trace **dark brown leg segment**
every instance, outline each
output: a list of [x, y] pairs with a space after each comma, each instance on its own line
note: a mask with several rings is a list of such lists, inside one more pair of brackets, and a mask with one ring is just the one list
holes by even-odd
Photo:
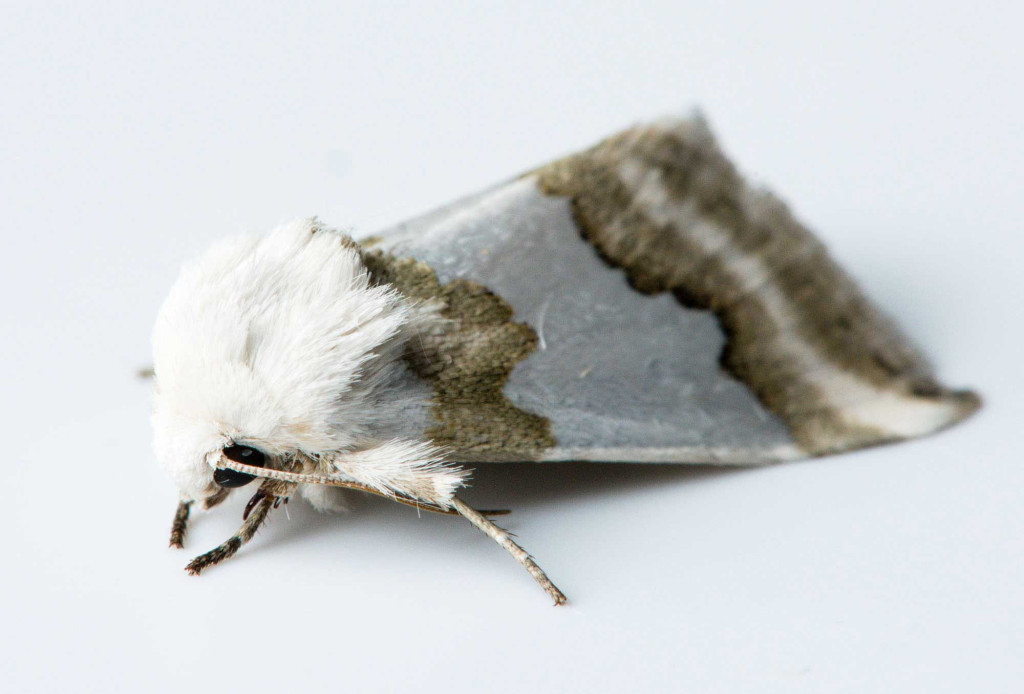
[[191, 506], [193, 502], [189, 501], [181, 501], [178, 505], [171, 528], [169, 547], [182, 549], [184, 540], [187, 530], [187, 525]]
[[186, 567], [186, 571], [192, 575], [198, 575], [205, 569], [233, 556], [243, 544], [247, 543], [251, 539], [267, 517], [277, 497], [263, 492], [257, 492], [258, 500], [253, 507], [247, 509], [248, 516], [236, 534], [216, 548], [192, 560]]

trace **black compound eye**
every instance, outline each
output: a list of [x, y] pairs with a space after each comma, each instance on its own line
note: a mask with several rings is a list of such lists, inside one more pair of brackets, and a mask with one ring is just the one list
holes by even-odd
[[[265, 455], [258, 450], [245, 446], [233, 445], [223, 449], [224, 454], [229, 460], [258, 467], [265, 467]], [[234, 488], [243, 486], [254, 480], [255, 476], [233, 470], [217, 468], [214, 472], [214, 482], [223, 488]]]

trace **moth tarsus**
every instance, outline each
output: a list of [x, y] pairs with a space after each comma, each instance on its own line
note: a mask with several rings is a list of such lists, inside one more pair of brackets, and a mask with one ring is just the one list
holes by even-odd
[[252, 498], [258, 499], [249, 512], [242, 525], [234, 535], [216, 548], [193, 559], [185, 568], [186, 572], [194, 576], [199, 575], [202, 571], [231, 557], [245, 544], [250, 541], [258, 529], [267, 518], [270, 511], [274, 506], [276, 497], [268, 493], [258, 494]]
[[169, 547], [181, 549], [186, 535], [188, 522], [192, 501], [180, 501], [177, 507], [172, 524], [169, 543]]
[[241, 538], [234, 536], [213, 550], [196, 557], [184, 568], [189, 575], [198, 576], [205, 569], [233, 556], [242, 545]]

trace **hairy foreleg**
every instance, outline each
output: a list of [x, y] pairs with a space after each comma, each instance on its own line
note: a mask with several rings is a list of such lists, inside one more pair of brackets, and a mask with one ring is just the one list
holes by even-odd
[[235, 535], [214, 549], [193, 559], [186, 567], [186, 571], [192, 575], [197, 575], [207, 568], [223, 561], [231, 557], [246, 543], [253, 537], [258, 529], [266, 519], [270, 511], [274, 507], [278, 497], [265, 491], [262, 487], [253, 498], [246, 510], [246, 516], [243, 523]]

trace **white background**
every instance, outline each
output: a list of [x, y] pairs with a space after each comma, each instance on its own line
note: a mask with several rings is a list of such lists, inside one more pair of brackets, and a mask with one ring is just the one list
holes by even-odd
[[[1024, 553], [1022, 429], [1022, 105], [1021, 5], [1013, 2], [862, 2], [843, 10], [818, 2], [757, 3], [745, 8], [716, 2], [628, 3], [324, 3], [314, 10], [276, 9], [250, 4], [3, 2], [0, 14], [0, 157], [3, 555], [0, 577], [0, 687], [5, 691], [370, 691], [996, 692], [1018, 691], [1024, 671]], [[165, 547], [176, 495], [149, 451], [148, 385], [132, 375], [149, 361], [149, 326], [181, 263], [219, 237], [311, 214], [363, 234], [577, 149], [634, 122], [700, 105], [740, 168], [785, 197], [875, 298], [928, 350], [945, 382], [979, 389], [987, 407], [969, 423], [925, 440], [812, 462], [741, 471], [615, 466], [512, 466], [480, 470], [470, 501], [515, 509], [507, 524], [571, 598], [558, 610], [512, 560], [466, 523], [370, 499], [345, 516], [320, 516], [295, 502], [234, 559], [196, 580], [181, 570], [189, 558], [226, 538], [238, 526], [242, 496], [196, 521], [184, 552]]]

